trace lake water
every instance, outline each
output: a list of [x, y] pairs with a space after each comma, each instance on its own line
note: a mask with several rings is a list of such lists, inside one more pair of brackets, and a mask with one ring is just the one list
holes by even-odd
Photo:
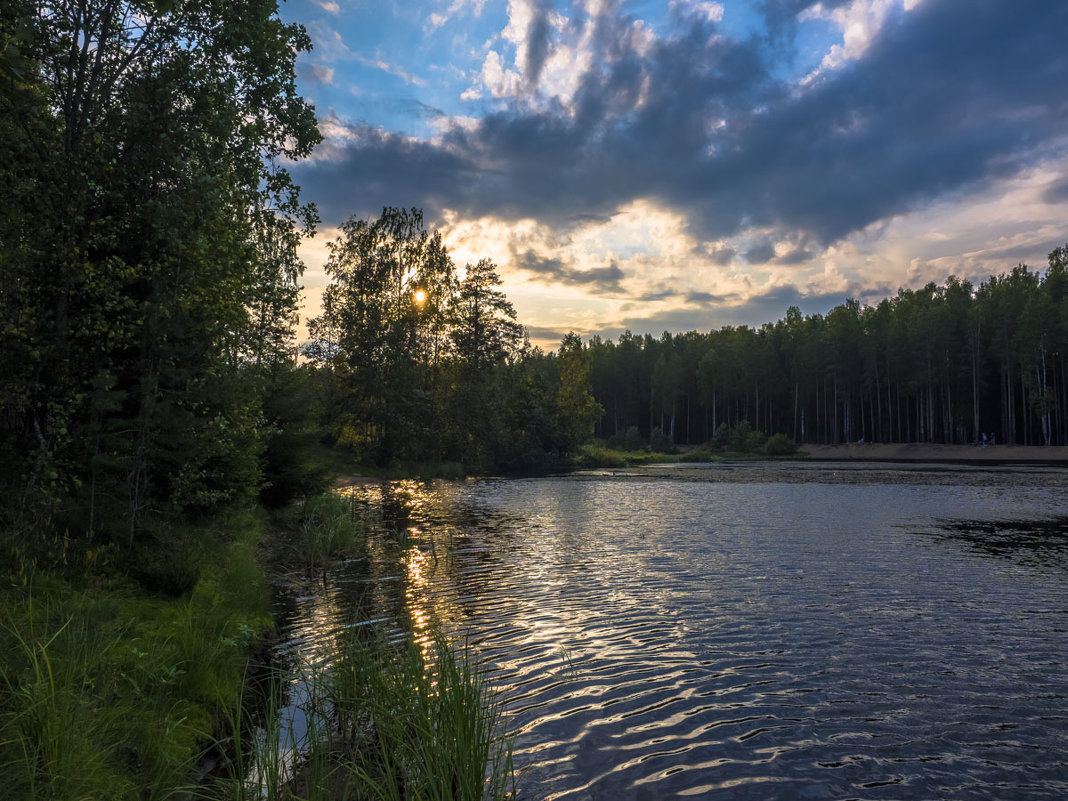
[[355, 488], [357, 498], [386, 520], [369, 557], [347, 563], [321, 582], [295, 589], [283, 604], [291, 635], [286, 647], [328, 662], [337, 627], [368, 619], [419, 636], [435, 623], [468, 640], [490, 671], [505, 704], [505, 724], [513, 733], [522, 799], [1027, 799], [1068, 798], [1068, 472], [1057, 469], [757, 464], [716, 467], [689, 466], [548, 478], [434, 483], [400, 482]]

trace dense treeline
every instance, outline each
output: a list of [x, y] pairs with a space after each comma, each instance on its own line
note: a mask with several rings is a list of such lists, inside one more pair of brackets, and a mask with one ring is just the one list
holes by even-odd
[[293, 334], [301, 268], [295, 245], [316, 219], [278, 161], [306, 156], [319, 140], [313, 109], [300, 98], [294, 82], [294, 58], [310, 44], [304, 29], [279, 21], [274, 0], [186, 2], [171, 0], [37, 3], [11, 0], [0, 9], [3, 67], [0, 73], [0, 313], [0, 434], [2, 510], [7, 528], [42, 526], [73, 533], [125, 530], [131, 540], [154, 518], [163, 520], [254, 497], [270, 464], [269, 445], [286, 405], [275, 399], [295, 368]]
[[682, 443], [698, 443], [724, 438], [725, 431], [743, 421], [759, 432], [784, 434], [801, 443], [892, 442], [974, 443], [986, 432], [1005, 444], [1068, 445], [1068, 247], [1051, 252], [1047, 269], [1041, 274], [1021, 265], [976, 287], [952, 276], [941, 286], [932, 283], [865, 307], [853, 299], [823, 315], [804, 316], [793, 306], [782, 320], [756, 329], [744, 326], [656, 337], [624, 334], [615, 342], [595, 338], [585, 347], [591, 358], [593, 393], [606, 412], [596, 427], [599, 436], [621, 438], [632, 428], [643, 438], [660, 437]]
[[332, 280], [324, 294], [322, 314], [309, 324], [310, 340], [303, 351], [316, 368], [316, 382], [324, 402], [322, 422], [338, 445], [351, 451], [357, 461], [369, 464], [456, 462], [473, 471], [503, 470], [517, 472], [543, 469], [559, 463], [592, 433], [593, 423], [602, 414], [589, 391], [590, 356], [576, 335], [567, 335], [556, 353], [546, 354], [525, 342], [512, 305], [498, 288], [501, 282], [494, 265], [486, 259], [457, 271], [439, 236], [425, 229], [421, 211], [386, 208], [378, 220], [349, 219], [331, 248], [326, 269]]

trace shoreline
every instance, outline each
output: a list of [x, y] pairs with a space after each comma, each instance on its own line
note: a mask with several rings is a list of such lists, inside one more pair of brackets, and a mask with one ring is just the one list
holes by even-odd
[[921, 462], [972, 462], [995, 463], [1068, 464], [1068, 446], [1048, 446], [995, 445], [984, 448], [977, 445], [953, 445], [918, 443], [857, 443], [838, 445], [801, 445], [798, 452], [807, 461]]

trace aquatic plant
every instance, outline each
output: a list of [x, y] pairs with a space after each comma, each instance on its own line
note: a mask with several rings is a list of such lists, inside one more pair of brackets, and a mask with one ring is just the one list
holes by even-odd
[[[278, 670], [271, 681], [261, 719], [252, 719], [244, 702], [231, 707], [228, 738], [218, 746], [228, 754], [226, 776], [217, 782], [211, 798], [233, 801], [338, 801], [375, 801], [417, 798], [429, 801], [497, 801], [514, 797], [514, 777], [510, 743], [501, 733], [500, 706], [467, 647], [453, 648], [441, 634], [433, 636], [428, 654], [418, 641], [389, 642], [381, 635], [366, 642], [355, 634], [348, 634], [334, 665], [312, 668], [289, 680]], [[281, 688], [288, 687], [292, 696], [284, 699]]]
[[440, 632], [432, 637], [426, 652], [422, 642], [407, 640], [397, 644], [363, 642], [355, 632], [348, 633], [334, 674], [335, 708], [339, 723], [353, 746], [349, 768], [358, 780], [358, 798], [379, 799], [421, 798], [430, 801], [478, 801], [513, 797], [515, 787], [510, 743], [501, 733], [501, 707], [467, 645], [454, 649]]
[[302, 505], [297, 526], [296, 547], [300, 559], [307, 568], [312, 569], [324, 566], [331, 558], [353, 547], [357, 540], [357, 536], [363, 529], [361, 522], [354, 513], [350, 500], [332, 492], [328, 492], [307, 498]]

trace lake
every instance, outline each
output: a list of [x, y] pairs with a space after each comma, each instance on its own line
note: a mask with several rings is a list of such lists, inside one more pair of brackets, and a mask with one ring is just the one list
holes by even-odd
[[279, 602], [290, 635], [285, 650], [328, 663], [338, 627], [374, 619], [400, 636], [422, 636], [435, 622], [472, 645], [500, 690], [518, 767], [521, 799], [929, 799], [1068, 798], [1068, 472], [1054, 468], [1025, 468], [757, 463], [717, 466], [689, 465], [533, 479], [422, 483], [411, 481], [353, 487], [354, 502], [384, 520], [368, 557], [345, 563], [322, 580], [293, 587]]

